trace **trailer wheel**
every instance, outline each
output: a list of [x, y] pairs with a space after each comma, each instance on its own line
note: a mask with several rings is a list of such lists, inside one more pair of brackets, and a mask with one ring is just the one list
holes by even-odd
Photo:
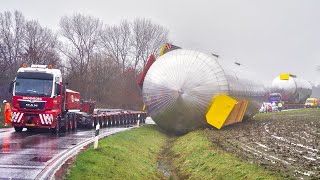
[[136, 114], [134, 116], [134, 124], [136, 124], [139, 119], [140, 115]]
[[72, 130], [76, 130], [77, 128], [77, 120], [75, 114], [72, 119], [73, 123], [73, 127]]
[[107, 127], [111, 127], [111, 116], [108, 116], [107, 121]]
[[132, 118], [132, 124], [135, 124], [136, 122], [137, 114], [133, 114], [131, 118]]
[[116, 119], [116, 121], [115, 125], [118, 126], [120, 125], [120, 116], [118, 115]]
[[98, 120], [100, 127], [103, 127], [103, 121], [102, 117], [99, 117], [99, 120]]
[[106, 117], [103, 117], [102, 119], [102, 123], [101, 127], [105, 127], [106, 125]]
[[133, 114], [130, 114], [130, 118], [129, 116], [130, 120], [130, 124], [133, 124], [134, 122], [134, 118]]
[[123, 121], [124, 120], [123, 115], [120, 115], [119, 120], [119, 124], [117, 125], [123, 125], [124, 124]]
[[143, 116], [143, 121], [141, 122], [145, 123], [146, 117], [146, 115]]
[[98, 118], [94, 117], [92, 123], [92, 127], [94, 130], [97, 124], [97, 119]]
[[73, 114], [70, 114], [68, 117], [68, 123], [69, 121], [68, 126], [68, 131], [73, 129], [73, 124], [74, 126], [73, 121]]
[[116, 126], [116, 118], [117, 120], [116, 116], [113, 117], [112, 126]]
[[22, 129], [24, 128], [20, 127], [14, 127], [15, 131], [18, 132], [22, 132]]
[[126, 116], [126, 124], [131, 124], [130, 115], [128, 113]]

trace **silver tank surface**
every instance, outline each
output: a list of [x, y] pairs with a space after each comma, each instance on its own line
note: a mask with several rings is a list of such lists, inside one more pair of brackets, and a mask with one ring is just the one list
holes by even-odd
[[273, 93], [280, 93], [282, 97], [282, 100], [285, 101], [293, 103], [305, 103], [306, 99], [309, 98], [312, 93], [312, 86], [308, 81], [290, 76], [288, 80], [281, 80], [279, 75], [273, 80], [271, 89]]
[[246, 114], [247, 116], [251, 116], [257, 112], [261, 104], [265, 91], [264, 87], [261, 83], [249, 80], [256, 76], [247, 73], [241, 66], [234, 64], [225, 64], [215, 57], [198, 51], [192, 50], [179, 49], [167, 53], [157, 59], [157, 60], [150, 68], [146, 75], [143, 86], [143, 98], [149, 114], [152, 118], [161, 128], [179, 133], [185, 133], [194, 129], [208, 125], [206, 121], [205, 117], [214, 95], [222, 94], [226, 94], [237, 100], [248, 99], [249, 103]]

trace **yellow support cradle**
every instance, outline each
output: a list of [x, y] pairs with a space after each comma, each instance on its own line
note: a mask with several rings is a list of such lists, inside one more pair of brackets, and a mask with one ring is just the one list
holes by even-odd
[[212, 103], [206, 115], [207, 122], [218, 129], [220, 129], [224, 124], [233, 108], [237, 102], [236, 100], [226, 95], [217, 95], [213, 97]]
[[218, 95], [213, 97], [212, 103], [206, 115], [207, 122], [211, 125], [219, 129], [224, 126], [235, 123], [240, 122], [241, 122], [245, 114], [248, 105], [248, 101], [246, 100], [237, 101], [229, 96], [225, 95]]

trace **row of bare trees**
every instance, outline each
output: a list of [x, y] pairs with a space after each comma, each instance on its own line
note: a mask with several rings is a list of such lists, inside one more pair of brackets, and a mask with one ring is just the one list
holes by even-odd
[[13, 13], [7, 11], [0, 14], [0, 82], [0, 94], [1, 98], [9, 98], [10, 96], [7, 89], [9, 83], [14, 77], [18, 68], [24, 63], [33, 64], [52, 64], [58, 66], [61, 62], [59, 54], [57, 50], [59, 43], [57, 35], [47, 28], [41, 26], [37, 21], [31, 20], [26, 20], [22, 13], [17, 11]]
[[9, 83], [14, 77], [17, 70], [23, 63], [32, 64], [51, 64], [55, 67], [61, 68], [66, 79], [69, 83], [69, 88], [80, 91], [83, 99], [92, 99], [97, 101], [99, 105], [106, 107], [129, 108], [137, 109], [142, 104], [140, 91], [136, 83], [139, 74], [144, 67], [151, 53], [158, 55], [162, 44], [168, 41], [168, 30], [160, 25], [155, 24], [149, 19], [139, 18], [132, 21], [124, 20], [120, 24], [111, 26], [105, 24], [98, 18], [86, 15], [79, 14], [75, 14], [71, 16], [65, 16], [60, 19], [60, 28], [58, 32], [54, 32], [48, 28], [41, 26], [36, 20], [26, 20], [22, 13], [17, 11], [13, 13], [7, 11], [0, 14], [0, 92], [0, 98], [8, 98], [7, 89]]

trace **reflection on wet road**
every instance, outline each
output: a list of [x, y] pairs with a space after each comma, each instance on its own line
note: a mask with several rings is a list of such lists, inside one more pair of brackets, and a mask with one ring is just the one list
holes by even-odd
[[[89, 139], [94, 137], [94, 130], [79, 130], [74, 132], [62, 133], [58, 135], [47, 132], [30, 132], [24, 131], [20, 133], [16, 133], [13, 129], [0, 129], [0, 179], [35, 179], [40, 172], [52, 161], [58, 156], [64, 153], [78, 144]], [[125, 130], [128, 127], [120, 127], [116, 128], [106, 128], [100, 129], [100, 134]]]

